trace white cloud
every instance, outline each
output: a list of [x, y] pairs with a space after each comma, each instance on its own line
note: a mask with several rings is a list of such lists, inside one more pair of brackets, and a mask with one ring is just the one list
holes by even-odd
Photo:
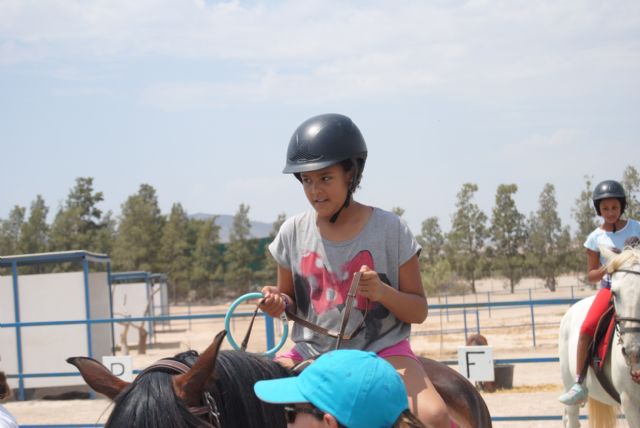
[[158, 82], [144, 90], [146, 97], [164, 105], [177, 98], [187, 105], [217, 104], [224, 96], [244, 98], [253, 95], [293, 100], [302, 93], [317, 100], [413, 93], [424, 94], [439, 90], [462, 97], [484, 96], [499, 99], [544, 91], [561, 95], [575, 95], [599, 89], [592, 87], [608, 70], [627, 74], [629, 78], [640, 70], [636, 32], [640, 21], [638, 2], [619, 2], [616, 6], [594, 1], [547, 1], [519, 3], [505, 1], [440, 3], [413, 1], [385, 1], [359, 4], [334, 1], [306, 1], [260, 2], [249, 7], [237, 2], [212, 3], [163, 0], [120, 1], [110, 0], [82, 1], [62, 0], [40, 1], [11, 1], [0, 3], [0, 38], [5, 40], [0, 47], [4, 64], [40, 61], [143, 61], [148, 58], [236, 61], [242, 69], [232, 77], [213, 74], [207, 82]]

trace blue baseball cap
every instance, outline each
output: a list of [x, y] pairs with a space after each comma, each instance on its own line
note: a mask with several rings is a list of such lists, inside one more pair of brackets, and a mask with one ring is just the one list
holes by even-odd
[[356, 350], [335, 350], [322, 355], [302, 372], [299, 376], [279, 379], [259, 381], [254, 385], [255, 394], [265, 402], [280, 404], [297, 403], [310, 403], [317, 408], [332, 415], [342, 424], [349, 428], [388, 428], [392, 426], [403, 411], [409, 408], [406, 390], [403, 381], [393, 366], [373, 353]]

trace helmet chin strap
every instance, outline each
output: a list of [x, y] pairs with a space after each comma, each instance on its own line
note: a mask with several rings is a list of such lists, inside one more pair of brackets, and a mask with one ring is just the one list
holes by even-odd
[[330, 223], [335, 223], [339, 215], [343, 209], [348, 207], [350, 203], [351, 197], [351, 190], [349, 190], [349, 191], [346, 198], [344, 203], [337, 212], [332, 215], [330, 219], [329, 218]]
[[353, 175], [350, 182], [347, 193], [346, 198], [343, 204], [338, 211], [333, 214], [329, 220], [331, 224], [335, 223], [339, 215], [343, 209], [349, 207], [352, 197], [352, 195], [355, 190], [356, 186], [354, 185], [355, 179], [358, 174], [358, 165], [356, 161], [352, 160], [353, 168]]

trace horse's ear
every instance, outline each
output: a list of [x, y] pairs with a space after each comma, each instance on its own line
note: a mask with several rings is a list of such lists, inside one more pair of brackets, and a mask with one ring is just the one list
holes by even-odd
[[212, 343], [198, 358], [192, 367], [187, 373], [180, 375], [174, 377], [174, 387], [177, 395], [186, 403], [192, 406], [196, 406], [200, 405], [203, 390], [206, 384], [213, 372], [220, 347], [226, 335], [226, 329], [217, 334]]
[[129, 385], [129, 383], [120, 379], [114, 375], [105, 367], [99, 362], [93, 359], [84, 357], [72, 357], [65, 360], [69, 363], [75, 366], [80, 372], [86, 383], [94, 390], [104, 395], [113, 400], [121, 391]]
[[609, 262], [616, 256], [619, 254], [612, 248], [605, 245], [599, 245], [599, 250], [601, 255]]

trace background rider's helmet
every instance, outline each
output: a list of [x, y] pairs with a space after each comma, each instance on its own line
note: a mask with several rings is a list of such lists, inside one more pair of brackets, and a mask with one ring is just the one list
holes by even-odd
[[623, 186], [619, 182], [612, 180], [606, 180], [599, 183], [595, 188], [593, 192], [592, 198], [595, 209], [598, 215], [601, 216], [600, 207], [600, 201], [613, 198], [618, 199], [621, 205], [621, 215], [624, 211], [626, 206], [626, 195]]
[[295, 131], [291, 138], [288, 146], [286, 164], [283, 173], [293, 173], [300, 180], [300, 173], [318, 170], [340, 163], [346, 160], [352, 160], [357, 169], [352, 186], [352, 191], [358, 186], [367, 156], [367, 148], [363, 137], [360, 131], [350, 118], [339, 114], [323, 114], [311, 118], [302, 123]]

